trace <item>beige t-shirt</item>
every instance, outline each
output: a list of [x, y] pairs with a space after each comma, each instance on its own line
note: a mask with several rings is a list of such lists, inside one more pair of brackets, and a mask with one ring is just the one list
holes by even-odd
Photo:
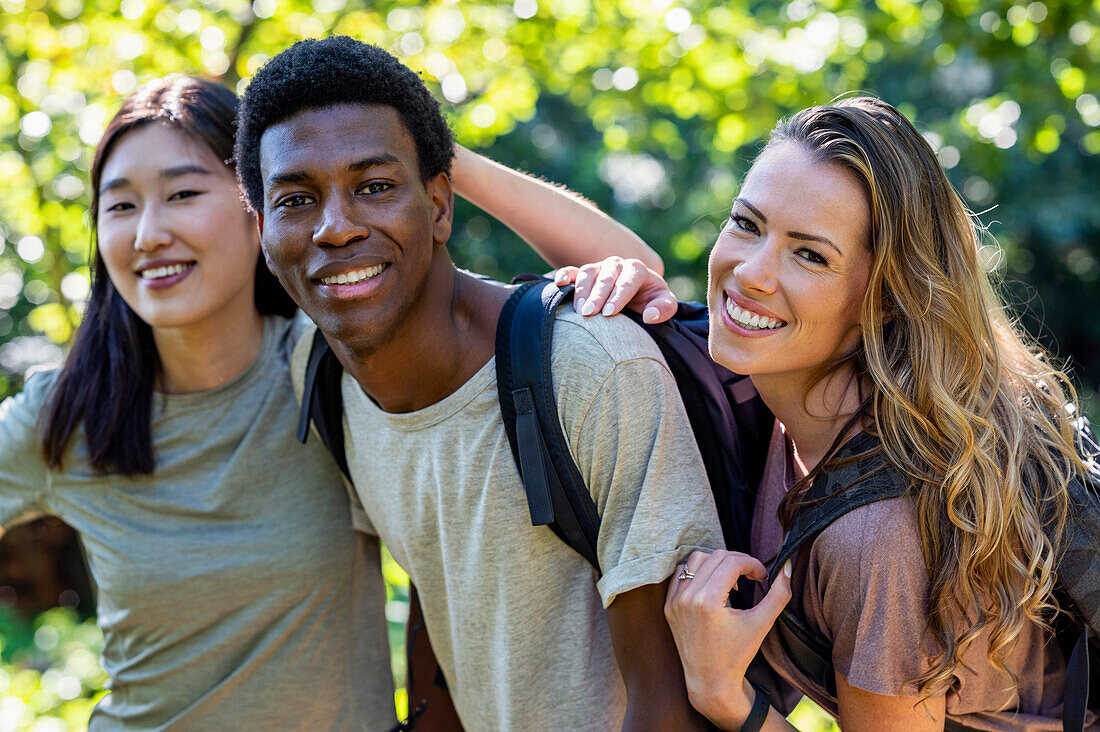
[[[706, 476], [674, 381], [654, 343], [626, 318], [585, 320], [564, 308], [557, 314], [552, 361], [560, 420], [578, 466], [602, 518], [597, 551], [603, 574], [599, 579], [590, 565], [545, 526], [532, 526], [526, 498], [499, 411], [494, 360], [489, 362], [455, 393], [421, 411], [399, 414], [383, 412], [348, 375], [343, 382], [349, 463], [359, 497], [378, 534], [418, 588], [432, 642], [463, 724], [470, 730], [609, 730], [622, 728], [626, 692], [615, 660], [605, 610], [620, 593], [667, 579], [677, 563], [695, 548], [722, 546], [722, 535]], [[304, 342], [295, 355], [300, 375], [309, 346]]]
[[[808, 547], [800, 550], [793, 564], [793, 604], [810, 624], [832, 643], [834, 668], [855, 688], [883, 695], [918, 695], [918, 687], [908, 682], [930, 668], [934, 646], [926, 634], [928, 579], [919, 539], [914, 499], [897, 497], [857, 508], [837, 519]], [[1062, 730], [1061, 715], [1065, 662], [1053, 636], [1036, 624], [1027, 624], [1005, 663], [1018, 682], [988, 663], [988, 632], [983, 632], [964, 656], [967, 668], [959, 666], [945, 701], [948, 717], [976, 730], [999, 732], [1054, 732]], [[786, 491], [797, 478], [782, 425], [776, 423], [752, 526], [752, 552], [768, 565], [780, 547], [783, 534], [775, 511]], [[786, 680], [835, 715], [838, 701], [816, 690], [787, 659], [775, 631], [761, 647], [765, 658]], [[1097, 729], [1095, 716], [1090, 713], [1085, 729]]]

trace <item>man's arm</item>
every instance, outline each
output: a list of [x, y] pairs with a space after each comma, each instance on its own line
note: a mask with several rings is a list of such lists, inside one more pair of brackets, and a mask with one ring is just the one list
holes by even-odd
[[416, 718], [415, 729], [425, 732], [447, 732], [464, 730], [448, 690], [435, 682], [441, 675], [439, 665], [432, 648], [415, 587], [410, 584], [410, 609], [406, 637], [407, 659], [407, 692], [410, 722], [422, 704], [420, 716]]
[[681, 665], [663, 610], [664, 593], [678, 561], [695, 548], [721, 546], [722, 534], [704, 467], [674, 379], [655, 344], [627, 320], [585, 321], [568, 314], [554, 331], [556, 396], [566, 438], [601, 518], [597, 551], [603, 574], [597, 585], [607, 611], [613, 650], [628, 693], [624, 729], [703, 729], [705, 720], [691, 711]]
[[627, 689], [627, 709], [622, 730], [706, 730], [705, 719], [692, 708], [688, 700], [683, 671], [672, 636], [663, 614], [663, 605], [668, 583], [667, 579], [664, 583], [646, 585], [618, 595], [608, 609], [609, 626], [617, 661]]
[[506, 225], [526, 242], [552, 266], [582, 265], [615, 255], [625, 258], [636, 258], [659, 274], [663, 272], [663, 261], [637, 234], [608, 216], [576, 193], [509, 168], [456, 144], [451, 178], [456, 193]]

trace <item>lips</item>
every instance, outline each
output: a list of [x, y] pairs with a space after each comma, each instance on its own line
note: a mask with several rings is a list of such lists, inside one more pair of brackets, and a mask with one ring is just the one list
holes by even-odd
[[389, 262], [366, 264], [343, 261], [330, 264], [320, 268], [311, 279], [322, 296], [328, 299], [342, 301], [352, 301], [370, 296], [388, 280]]
[[165, 260], [157, 260], [142, 264], [135, 272], [139, 278], [141, 286], [150, 291], [168, 291], [187, 278], [196, 269], [197, 263], [193, 261]]
[[736, 292], [726, 290], [724, 293], [727, 299], [727, 310], [732, 310], [733, 306], [739, 308], [751, 316], [755, 315], [759, 316], [761, 320], [774, 320], [784, 325], [787, 323], [781, 317], [765, 308], [758, 303], [743, 296]]
[[739, 304], [738, 301], [747, 304], [751, 301], [734, 293], [723, 292], [723, 302], [717, 310], [721, 313], [720, 319], [727, 330], [743, 338], [757, 338], [768, 337], [785, 329], [788, 323], [781, 319], [772, 317], [764, 308], [755, 308], [749, 309]]
[[739, 306], [731, 299], [727, 299], [726, 304], [727, 313], [732, 320], [751, 330], [773, 330], [786, 326], [785, 322], [779, 319], [768, 317]]
[[136, 274], [144, 280], [159, 280], [181, 274], [195, 266], [195, 261], [173, 260], [165, 260], [161, 259], [143, 263], [135, 269]]
[[339, 284], [332, 280], [341, 276], [355, 275], [357, 279], [365, 273], [368, 278], [376, 276], [391, 263], [376, 256], [365, 253], [360, 255], [343, 258], [327, 258], [317, 266], [311, 267], [308, 276], [310, 280], [322, 284]]
[[193, 263], [184, 264], [184, 263], [177, 264], [141, 270], [138, 273], [141, 278], [147, 280], [158, 280], [177, 275], [182, 273], [194, 265]]
[[380, 274], [385, 269], [387, 265], [383, 263], [378, 265], [370, 266], [330, 275], [320, 278], [319, 281], [325, 285], [338, 285], [355, 284], [375, 277]]

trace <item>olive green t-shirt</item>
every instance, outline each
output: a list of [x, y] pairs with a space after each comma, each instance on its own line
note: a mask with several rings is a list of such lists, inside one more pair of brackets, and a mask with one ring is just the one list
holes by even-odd
[[377, 539], [353, 531], [347, 491], [331, 458], [317, 439], [303, 446], [296, 439], [297, 410], [288, 367], [290, 348], [304, 324], [273, 316], [265, 319], [262, 349], [252, 365], [228, 384], [208, 392], [154, 397], [152, 432], [157, 467], [153, 475], [130, 479], [94, 473], [88, 463], [84, 432], [76, 432], [60, 470], [49, 470], [43, 460], [37, 423], [58, 373], [31, 375], [22, 393], [0, 404], [0, 524], [6, 527], [37, 516], [55, 515], [73, 527], [81, 539], [98, 592], [98, 622], [104, 633], [103, 665], [110, 677], [110, 692], [91, 714], [90, 729], [279, 730], [387, 730], [395, 721]]

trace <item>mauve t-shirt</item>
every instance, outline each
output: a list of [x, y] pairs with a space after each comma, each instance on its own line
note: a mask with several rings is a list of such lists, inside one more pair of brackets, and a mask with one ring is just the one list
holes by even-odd
[[[935, 645], [925, 632], [929, 583], [918, 534], [914, 499], [897, 497], [858, 508], [836, 520], [807, 548], [800, 549], [793, 562], [792, 603], [809, 623], [833, 644], [833, 667], [854, 687], [877, 694], [917, 696], [917, 686], [910, 681], [929, 669]], [[1035, 624], [1026, 624], [1005, 663], [1018, 682], [988, 661], [988, 632], [983, 632], [964, 656], [968, 669], [959, 664], [946, 699], [947, 716], [975, 730], [1026, 732], [1060, 732], [1065, 662], [1052, 634]], [[784, 536], [776, 512], [785, 493], [801, 475], [781, 423], [776, 422], [752, 523], [751, 550], [770, 567]], [[761, 646], [764, 657], [780, 676], [835, 716], [838, 701], [815, 688], [786, 657], [774, 630]], [[1090, 711], [1085, 729], [1100, 730], [1096, 715]]]

